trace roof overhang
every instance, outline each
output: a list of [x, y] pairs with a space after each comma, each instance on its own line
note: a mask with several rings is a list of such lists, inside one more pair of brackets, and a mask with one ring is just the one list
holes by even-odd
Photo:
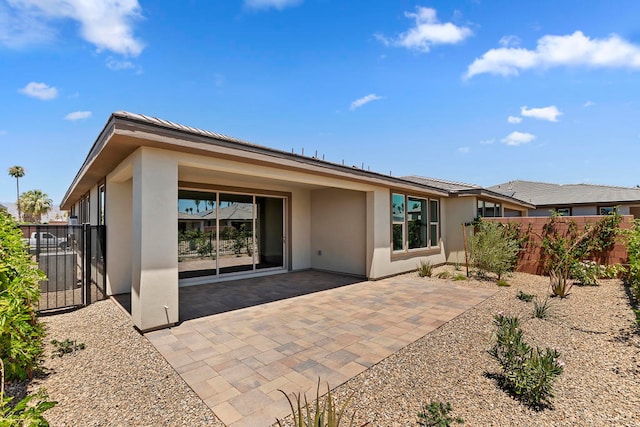
[[124, 112], [117, 112], [112, 114], [91, 148], [86, 158], [67, 191], [61, 203], [61, 209], [68, 209], [139, 147], [151, 147], [180, 152], [232, 160], [360, 182], [372, 185], [379, 185], [447, 197], [449, 193], [441, 189], [365, 170], [355, 167], [351, 167], [253, 144], [222, 135], [143, 116]]
[[462, 197], [471, 196], [484, 197], [493, 201], [497, 201], [514, 205], [529, 209], [535, 209], [536, 205], [528, 202], [496, 192], [482, 188], [474, 188], [472, 189], [468, 189], [453, 191], [449, 194], [454, 197]]

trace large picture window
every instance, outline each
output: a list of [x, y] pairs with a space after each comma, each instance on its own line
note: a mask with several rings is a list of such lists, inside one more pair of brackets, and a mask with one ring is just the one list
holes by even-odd
[[429, 199], [397, 193], [392, 193], [392, 248], [394, 252], [398, 252], [425, 249], [432, 247], [438, 246], [439, 238], [439, 201], [434, 199]]

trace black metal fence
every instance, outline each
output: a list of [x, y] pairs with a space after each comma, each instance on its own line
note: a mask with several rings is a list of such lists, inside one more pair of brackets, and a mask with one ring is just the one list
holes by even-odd
[[47, 276], [47, 280], [40, 282], [41, 297], [38, 303], [38, 312], [84, 306], [96, 301], [106, 298], [105, 226], [85, 225], [20, 225], [25, 243], [29, 246], [29, 251], [40, 268]]

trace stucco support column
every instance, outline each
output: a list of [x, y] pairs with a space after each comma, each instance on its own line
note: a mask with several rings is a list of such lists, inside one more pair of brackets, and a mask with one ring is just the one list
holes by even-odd
[[167, 326], [178, 322], [178, 267], [177, 252], [178, 248], [177, 229], [178, 167], [176, 158], [166, 151], [142, 146], [136, 153], [133, 160], [132, 213], [132, 278], [131, 311], [134, 324], [143, 331]]
[[367, 226], [366, 236], [367, 240], [367, 277], [370, 279], [377, 279], [392, 274], [392, 272], [389, 267], [391, 230], [391, 217], [390, 194], [387, 189], [375, 189], [377, 190], [367, 192], [366, 200], [367, 206], [367, 216], [366, 220]]
[[131, 292], [131, 258], [132, 216], [132, 181], [130, 176], [123, 181], [113, 176], [107, 176], [105, 203], [106, 237], [107, 245], [106, 252], [107, 268], [106, 272], [107, 294], [112, 295]]

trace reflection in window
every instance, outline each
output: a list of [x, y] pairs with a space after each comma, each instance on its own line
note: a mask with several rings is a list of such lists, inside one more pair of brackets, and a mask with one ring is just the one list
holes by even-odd
[[602, 207], [599, 207], [599, 215], [610, 215], [615, 213], [616, 212], [616, 208], [612, 206], [604, 207], [600, 206]]
[[402, 194], [392, 193], [392, 250], [396, 252], [417, 249], [424, 249], [438, 245], [439, 237], [439, 205], [438, 200], [431, 200], [424, 198], [409, 196]]
[[425, 248], [428, 246], [427, 237], [427, 200], [418, 198], [408, 197], [407, 221], [408, 225], [408, 245], [409, 249], [421, 248]]
[[490, 218], [491, 217], [502, 217], [501, 205], [500, 203], [496, 203], [479, 199], [478, 198], [477, 205], [477, 216], [480, 217]]

